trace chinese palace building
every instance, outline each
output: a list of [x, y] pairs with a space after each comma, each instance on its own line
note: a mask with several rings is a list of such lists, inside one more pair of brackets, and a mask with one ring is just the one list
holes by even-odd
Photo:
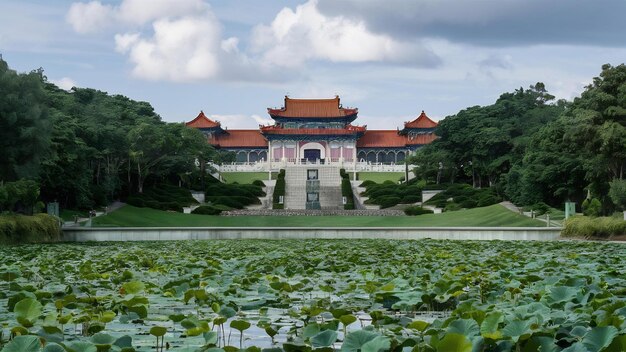
[[254, 166], [256, 170], [275, 170], [290, 164], [313, 164], [336, 165], [351, 170], [372, 170], [371, 165], [386, 166], [382, 171], [403, 170], [403, 166], [397, 164], [418, 148], [431, 142], [437, 138], [434, 133], [437, 123], [429, 118], [423, 111], [415, 120], [404, 123], [403, 129], [389, 130], [368, 130], [366, 126], [354, 125], [359, 109], [343, 107], [338, 96], [331, 99], [293, 99], [285, 96], [283, 108], [268, 108], [268, 113], [274, 121], [274, 125], [262, 126], [254, 130], [223, 128], [220, 123], [209, 118], [202, 112], [185, 125], [202, 130], [207, 136], [209, 143], [219, 149], [236, 153], [236, 165]]

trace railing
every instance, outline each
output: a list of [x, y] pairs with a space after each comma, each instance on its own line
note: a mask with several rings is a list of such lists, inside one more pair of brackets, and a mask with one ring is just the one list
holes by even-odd
[[[321, 159], [313, 161], [305, 159], [297, 159], [292, 158], [279, 161], [237, 162], [226, 164], [218, 165], [210, 163], [208, 164], [220, 172], [265, 172], [270, 171], [271, 164], [271, 171], [276, 171], [288, 165], [330, 165], [343, 167], [347, 171], [386, 172], [405, 172], [405, 164], [359, 162], [355, 162], [335, 158], [327, 159]], [[413, 169], [410, 165], [408, 169]]]

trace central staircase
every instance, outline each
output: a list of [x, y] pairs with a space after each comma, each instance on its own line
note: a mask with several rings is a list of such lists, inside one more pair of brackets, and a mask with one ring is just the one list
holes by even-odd
[[[341, 180], [339, 167], [335, 166], [311, 164], [313, 165], [293, 165], [285, 167], [285, 209], [319, 209], [330, 210], [343, 209], [341, 189]], [[317, 170], [317, 179], [308, 180], [309, 170]], [[317, 200], [314, 196], [307, 200], [307, 193], [313, 194], [317, 194]]]

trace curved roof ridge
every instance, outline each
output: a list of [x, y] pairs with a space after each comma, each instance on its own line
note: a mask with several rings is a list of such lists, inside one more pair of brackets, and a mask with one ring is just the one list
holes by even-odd
[[218, 127], [222, 124], [219, 123], [221, 122], [215, 121], [207, 117], [202, 110], [201, 110], [197, 117], [190, 121], [185, 123], [187, 126], [197, 128], [207, 128]]
[[405, 122], [405, 128], [433, 128], [438, 126], [438, 123], [429, 118], [425, 113], [423, 109], [420, 115], [415, 119], [409, 122]]

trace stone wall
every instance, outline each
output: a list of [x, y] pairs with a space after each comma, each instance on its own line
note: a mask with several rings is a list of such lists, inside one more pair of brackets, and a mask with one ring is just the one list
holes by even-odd
[[76, 242], [99, 241], [146, 241], [169, 240], [204, 240], [227, 239], [265, 239], [269, 240], [290, 239], [406, 239], [414, 240], [418, 239], [465, 240], [530, 240], [549, 241], [559, 239], [561, 228], [434, 228], [409, 228], [405, 227], [389, 228], [319, 227], [315, 228], [307, 227], [266, 227], [262, 228], [242, 227], [167, 228], [88, 228], [76, 227], [63, 230], [62, 241]]

